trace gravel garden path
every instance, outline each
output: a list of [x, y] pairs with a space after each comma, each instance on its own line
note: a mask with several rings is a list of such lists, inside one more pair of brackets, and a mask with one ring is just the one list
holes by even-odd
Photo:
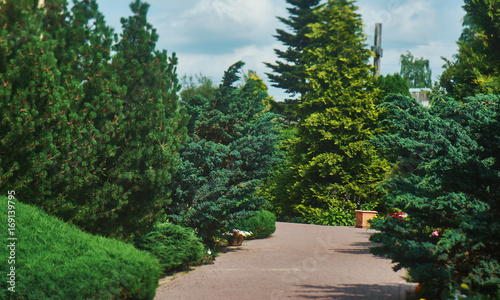
[[368, 240], [373, 231], [351, 227], [334, 227], [277, 222], [277, 231], [268, 239], [244, 241], [241, 247], [228, 247], [216, 260], [214, 264], [195, 267], [191, 271], [179, 274], [162, 280], [156, 294], [155, 300], [240, 299], [350, 299], [405, 299], [407, 291], [414, 290], [415, 285], [405, 283], [405, 271], [393, 272], [390, 260], [371, 255], [368, 248], [374, 245]]

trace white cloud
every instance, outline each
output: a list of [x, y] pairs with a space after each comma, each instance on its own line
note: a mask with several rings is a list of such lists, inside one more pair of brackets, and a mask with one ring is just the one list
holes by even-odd
[[365, 32], [368, 37], [368, 43], [373, 43], [374, 23], [382, 23], [382, 47], [384, 51], [381, 66], [381, 74], [387, 74], [398, 73], [400, 69], [399, 60], [400, 55], [409, 51], [416, 57], [422, 57], [429, 60], [432, 71], [432, 77], [435, 81], [442, 72], [443, 61], [440, 56], [451, 58], [457, 51], [456, 43], [461, 31], [461, 19], [464, 13], [459, 4], [454, 0], [442, 0], [438, 3], [430, 0], [386, 0], [382, 1], [360, 0], [359, 5], [365, 26]]
[[276, 24], [275, 15], [279, 9], [274, 5], [272, 0], [199, 0], [192, 8], [182, 13], [177, 20], [171, 25], [184, 34], [191, 36], [193, 40], [201, 35], [217, 37], [218, 42], [222, 39], [227, 40], [242, 40], [251, 41], [257, 43], [261, 41], [271, 39], [272, 35], [268, 35], [270, 27], [274, 29]]
[[[372, 35], [374, 30], [375, 23], [383, 23], [383, 28], [384, 34], [392, 39], [400, 41], [427, 41], [429, 36], [436, 28], [436, 11], [431, 2], [426, 0], [404, 1], [399, 0], [385, 1], [385, 5], [381, 5], [380, 1], [375, 3], [364, 0], [364, 5], [360, 7], [360, 13], [362, 14], [364, 23], [366, 26], [366, 31], [367, 35]], [[384, 30], [386, 28], [390, 30]]]
[[[203, 73], [217, 82], [221, 80], [223, 73], [229, 66], [239, 60], [244, 60], [246, 64], [244, 68], [254, 70], [267, 82], [267, 76], [263, 73], [272, 71], [265, 67], [263, 62], [272, 62], [276, 60], [273, 49], [284, 46], [272, 36], [276, 34], [276, 28], [286, 29], [286, 26], [277, 20], [275, 16], [288, 17], [286, 0], [186, 0], [180, 1], [148, 0], [151, 5], [148, 15], [149, 20], [157, 30], [160, 37], [156, 49], [166, 49], [170, 52], [176, 52], [179, 59], [179, 75]], [[373, 43], [374, 23], [383, 23], [382, 46], [384, 53], [382, 60], [382, 74], [399, 72], [399, 56], [408, 50], [418, 57], [422, 56], [430, 61], [434, 80], [441, 72], [442, 61], [439, 56], [450, 58], [456, 51], [456, 43], [461, 31], [461, 19], [464, 13], [461, 7], [461, 1], [452, 0], [359, 0], [355, 2], [362, 16], [369, 44]], [[119, 17], [130, 15], [127, 3], [120, 0], [97, 0], [107, 19], [116, 28], [120, 28]], [[283, 98], [283, 90], [270, 88], [270, 92], [278, 99]]]
[[[179, 74], [193, 74], [204, 73], [204, 75], [210, 76], [216, 82], [222, 79], [223, 72], [231, 65], [240, 60], [245, 62], [245, 69], [257, 72], [257, 74], [265, 79], [264, 73], [269, 71], [263, 64], [264, 61], [273, 61], [275, 58], [273, 54], [273, 48], [280, 46], [278, 45], [270, 45], [261, 47], [254, 45], [249, 45], [234, 49], [231, 53], [225, 54], [217, 54], [213, 55], [205, 54], [179, 54]], [[205, 72], [210, 69], [209, 73]]]
[[269, 82], [267, 82], [267, 76], [264, 74], [271, 71], [262, 62], [274, 62], [275, 58], [273, 48], [282, 48], [281, 44], [274, 44], [263, 46], [249, 45], [234, 49], [231, 53], [210, 55], [208, 54], [178, 54], [179, 60], [178, 73], [180, 76], [187, 75], [202, 74], [211, 78], [215, 84], [221, 82], [224, 71], [230, 66], [240, 60], [246, 63], [242, 71], [246, 72], [249, 70], [255, 71], [267, 84], [271, 94], [278, 100], [283, 100], [286, 96], [284, 92], [280, 89], [271, 87]]

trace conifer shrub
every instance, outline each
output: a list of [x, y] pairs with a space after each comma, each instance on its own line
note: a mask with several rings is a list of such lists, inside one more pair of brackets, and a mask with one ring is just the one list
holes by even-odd
[[231, 221], [240, 218], [249, 212], [258, 211], [264, 207], [265, 200], [255, 192], [261, 187], [264, 179], [268, 177], [273, 167], [280, 159], [278, 155], [279, 127], [277, 123], [278, 116], [269, 112], [266, 106], [270, 97], [263, 81], [251, 72], [246, 78], [243, 85], [238, 86], [239, 74], [244, 63], [240, 61], [231, 66], [225, 73], [219, 87], [207, 93], [194, 91], [187, 99], [183, 99], [183, 109], [192, 117], [188, 124], [188, 139], [180, 153], [182, 160], [172, 184], [172, 201], [166, 208], [167, 214], [172, 223], [196, 229], [198, 235], [208, 247], [213, 248], [223, 231], [230, 230]]
[[204, 246], [191, 228], [187, 228], [167, 222], [158, 224], [155, 226], [154, 230], [147, 234], [141, 241], [137, 243], [137, 247], [151, 253], [159, 259], [161, 267], [164, 273], [182, 266], [196, 264], [203, 258], [204, 252]]
[[276, 229], [276, 216], [271, 212], [266, 210], [262, 210], [255, 213], [247, 218], [240, 219], [234, 223], [233, 227], [240, 230], [249, 231], [253, 233], [248, 239], [262, 239], [267, 237], [274, 233]]
[[[0, 252], [0, 264], [2, 275], [11, 272], [11, 267], [15, 267], [15, 294], [7, 289], [11, 286], [5, 279], [0, 282], [0, 299], [154, 299], [160, 273], [159, 261], [146, 251], [141, 251], [126, 243], [116, 240], [93, 235], [83, 232], [75, 226], [67, 224], [35, 207], [14, 200], [14, 204], [5, 197], [0, 197], [0, 224], [8, 224], [9, 218], [14, 219], [15, 229], [12, 236], [4, 226], [0, 233], [0, 238], [6, 242], [8, 237], [15, 238], [14, 256], [5, 246]], [[8, 215], [8, 210], [16, 213]]]
[[371, 227], [380, 231], [372, 235], [371, 240], [382, 244], [372, 250], [375, 254], [390, 257], [396, 264], [395, 269], [407, 268], [412, 279], [422, 284], [422, 291], [428, 291], [429, 295], [422, 295], [423, 299], [450, 295], [465, 283], [472, 291], [495, 296], [500, 285], [500, 190], [500, 145], [498, 137], [500, 132], [500, 96], [481, 95], [459, 101], [443, 97], [434, 99], [431, 108], [425, 108], [414, 99], [397, 95], [386, 98], [386, 118], [391, 128], [390, 132], [376, 139], [374, 143], [389, 156], [398, 167], [398, 173], [385, 184], [386, 195], [381, 204], [388, 209], [386, 216], [375, 219]]

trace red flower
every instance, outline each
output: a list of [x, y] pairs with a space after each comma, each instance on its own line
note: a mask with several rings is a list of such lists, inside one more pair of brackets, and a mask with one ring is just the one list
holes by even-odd
[[407, 217], [407, 215], [405, 213], [401, 212], [392, 212], [394, 213], [390, 213], [389, 216], [390, 216], [397, 219], [403, 219]]

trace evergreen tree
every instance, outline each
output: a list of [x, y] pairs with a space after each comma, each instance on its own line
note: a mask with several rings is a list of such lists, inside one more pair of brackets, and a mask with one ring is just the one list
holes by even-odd
[[299, 102], [299, 97], [307, 92], [309, 87], [306, 81], [305, 71], [307, 64], [303, 56], [305, 48], [310, 44], [310, 40], [307, 35], [310, 31], [308, 25], [317, 21], [316, 15], [312, 12], [321, 0], [287, 0], [285, 1], [292, 6], [287, 9], [290, 15], [288, 19], [281, 17], [277, 17], [281, 22], [286, 25], [291, 32], [278, 28], [276, 38], [283, 43], [286, 48], [285, 50], [275, 49], [275, 53], [280, 60], [275, 61], [275, 64], [269, 63], [264, 63], [267, 67], [271, 68], [273, 73], [265, 73], [273, 83], [273, 86], [284, 89], [293, 99], [287, 99], [283, 102], [272, 102], [273, 112], [284, 115], [289, 121], [296, 122], [298, 118], [296, 110]]
[[[106, 25], [103, 15], [99, 12], [96, 1], [84, 1], [75, 3], [71, 9], [70, 20], [55, 38], [65, 42], [56, 49], [59, 64], [65, 77], [70, 79], [77, 84], [75, 88], [77, 95], [69, 100], [68, 114], [71, 120], [66, 123], [71, 137], [63, 147], [68, 149], [67, 157], [56, 166], [56, 178], [60, 178], [60, 183], [51, 185], [50, 189], [62, 195], [42, 200], [44, 209], [72, 222], [88, 232], [128, 239], [137, 228], [135, 224], [117, 221], [117, 213], [122, 207], [114, 205], [123, 195], [117, 190], [110, 192], [108, 185], [113, 185], [107, 175], [106, 157], [116, 149], [110, 142], [110, 137], [116, 134], [117, 123], [123, 118], [121, 96], [127, 92], [118, 82], [118, 74], [110, 67], [111, 53], [114, 35], [113, 30]], [[51, 203], [59, 209], [50, 209]]]
[[372, 223], [372, 227], [381, 231], [370, 238], [383, 244], [372, 251], [377, 254], [390, 257], [396, 263], [395, 270], [402, 268], [409, 270], [411, 278], [424, 285], [423, 290], [431, 293], [421, 297], [433, 299], [441, 296], [442, 289], [452, 292], [463, 283], [468, 284], [472, 291], [482, 291], [494, 295], [500, 284], [500, 243], [498, 239], [500, 232], [500, 174], [498, 134], [500, 130], [499, 96], [479, 96], [463, 99], [459, 102], [449, 98], [436, 99], [432, 108], [422, 107], [415, 99], [401, 96], [393, 96], [387, 99], [386, 107], [387, 119], [392, 131], [376, 139], [379, 148], [395, 158], [400, 172], [385, 184], [386, 194], [383, 203], [391, 214], [378, 218]]
[[97, 144], [92, 133], [95, 129], [87, 114], [81, 112], [82, 100], [85, 96], [84, 90], [90, 74], [86, 70], [90, 61], [94, 66], [107, 61], [105, 54], [97, 49], [106, 50], [106, 45], [111, 46], [112, 32], [103, 22], [102, 17], [96, 21], [96, 26], [91, 30], [87, 26], [96, 15], [96, 11], [91, 11], [90, 6], [97, 6], [88, 2], [77, 4], [68, 12], [64, 1], [47, 1], [44, 6], [20, 4], [8, 1], [2, 8], [10, 10], [6, 15], [4, 26], [14, 28], [3, 41], [8, 45], [5, 54], [3, 80], [13, 84], [5, 86], [1, 97], [0, 105], [9, 109], [3, 109], [2, 144], [9, 151], [2, 151], [3, 168], [2, 188], [16, 189], [21, 200], [41, 206], [47, 211], [68, 220], [77, 222], [89, 216], [81, 210], [85, 197], [73, 199], [73, 195], [80, 195], [94, 179], [94, 160], [92, 145]]
[[378, 111], [373, 103], [377, 97], [368, 61], [371, 56], [365, 45], [360, 15], [356, 13], [354, 1], [343, 0], [341, 1], [330, 1], [323, 5], [316, 11], [318, 22], [311, 25], [312, 33], [307, 36], [313, 41], [310, 47], [306, 47], [309, 67], [306, 72], [311, 91], [304, 95], [299, 108], [301, 118], [296, 140], [292, 146], [292, 173], [285, 177], [294, 177], [287, 185], [286, 197], [290, 206], [308, 218], [313, 218], [331, 207], [350, 210], [360, 204], [377, 201], [376, 188], [387, 170], [387, 164], [377, 154], [374, 148], [368, 144], [368, 140], [382, 131], [378, 124]]
[[234, 85], [239, 79], [238, 72], [244, 63], [238, 61], [225, 72], [223, 80], [213, 97], [207, 99], [199, 94], [183, 100], [185, 110], [192, 118], [189, 124], [189, 138], [181, 154], [183, 161], [179, 168], [179, 173], [174, 183], [175, 192], [172, 203], [167, 210], [174, 222], [197, 229], [199, 234], [208, 245], [213, 246], [214, 238], [230, 225], [236, 219], [252, 211], [261, 210], [265, 200], [257, 196], [255, 192], [274, 164], [278, 131], [274, 121], [275, 115], [265, 111], [265, 103], [269, 96], [263, 86], [263, 81], [250, 74], [242, 88]]
[[408, 83], [411, 88], [428, 88], [432, 87], [431, 71], [429, 61], [423, 58], [415, 58], [409, 51], [405, 54], [401, 54], [400, 59], [401, 67], [400, 74]]
[[[70, 139], [70, 133], [67, 129], [69, 101], [64, 99], [75, 98], [77, 92], [75, 92], [76, 83], [69, 80], [64, 81], [58, 65], [55, 51], [58, 41], [44, 29], [44, 24], [50, 24], [50, 20], [63, 20], [66, 15], [61, 3], [51, 3], [53, 9], [44, 11], [38, 7], [37, 1], [20, 3], [13, 1], [0, 2], [0, 18], [2, 28], [0, 42], [1, 53], [0, 58], [0, 80], [3, 86], [0, 90], [0, 133], [1, 173], [0, 186], [3, 194], [7, 189], [16, 191], [21, 200], [35, 202], [41, 205], [43, 196], [52, 196], [51, 183], [59, 179], [52, 178], [62, 157], [67, 158], [68, 151], [63, 147]], [[59, 129], [59, 134], [54, 134], [55, 129]], [[60, 30], [54, 27], [54, 31]]]
[[465, 1], [464, 9], [470, 17], [472, 23], [482, 30], [482, 38], [491, 52], [489, 53], [494, 64], [496, 70], [500, 70], [500, 37], [499, 33], [500, 29], [500, 8], [496, 1], [466, 0]]
[[121, 98], [123, 105], [121, 109], [124, 118], [115, 121], [117, 125], [114, 135], [109, 136], [110, 153], [108, 152], [102, 166], [107, 181], [103, 187], [103, 197], [113, 197], [111, 208], [119, 208], [115, 215], [119, 220], [126, 220], [127, 224], [134, 224], [135, 229], [146, 229], [157, 221], [161, 220], [164, 207], [169, 201], [170, 191], [168, 187], [180, 161], [179, 152], [186, 133], [184, 117], [179, 109], [177, 93], [180, 89], [176, 73], [177, 58], [174, 53], [170, 58], [165, 50], [154, 50], [158, 37], [155, 29], [147, 21], [148, 4], [137, 0], [130, 5], [133, 15], [121, 20], [123, 31], [121, 38], [114, 47], [115, 53], [110, 67], [118, 74], [117, 84], [126, 87], [126, 93]]
[[317, 21], [316, 16], [313, 11], [321, 0], [287, 0], [285, 1], [293, 7], [287, 8], [290, 15], [288, 19], [281, 17], [277, 18], [291, 30], [291, 33], [281, 29], [277, 29], [277, 34], [275, 37], [287, 47], [285, 51], [279, 49], [275, 49], [275, 54], [284, 61], [276, 61], [276, 64], [265, 63], [275, 74], [267, 73], [268, 77], [274, 82], [273, 86], [285, 89], [285, 91], [293, 96], [297, 94], [303, 94], [309, 90], [305, 78], [305, 69], [307, 65], [302, 56], [305, 48], [309, 45], [310, 41], [308, 35], [310, 32], [308, 25]]
[[461, 99], [467, 96], [472, 96], [479, 93], [491, 93], [496, 94], [500, 93], [500, 54], [499, 50], [500, 38], [500, 17], [499, 8], [491, 2], [475, 1], [465, 1], [466, 5], [464, 7], [467, 13], [464, 18], [462, 35], [457, 43], [459, 47], [458, 52], [452, 61], [445, 59], [444, 71], [440, 78], [440, 87], [448, 95], [457, 99]]
[[124, 38], [115, 46], [116, 55], [112, 58], [113, 31], [107, 26], [95, 0], [76, 2], [68, 12], [65, 1], [45, 1], [45, 6], [17, 4], [9, 1], [0, 8], [9, 12], [2, 20], [4, 28], [13, 27], [12, 32], [2, 31], [2, 64], [0, 77], [7, 86], [0, 92], [1, 124], [1, 187], [16, 190], [21, 200], [41, 206], [48, 211], [91, 232], [127, 240], [144, 231], [163, 216], [161, 212], [168, 196], [167, 185], [178, 161], [177, 151], [183, 138], [183, 121], [177, 109], [177, 79], [175, 73], [175, 57], [168, 60], [165, 52], [153, 52], [157, 37], [146, 21], [147, 5], [136, 2], [132, 6], [135, 24], [124, 21]]

